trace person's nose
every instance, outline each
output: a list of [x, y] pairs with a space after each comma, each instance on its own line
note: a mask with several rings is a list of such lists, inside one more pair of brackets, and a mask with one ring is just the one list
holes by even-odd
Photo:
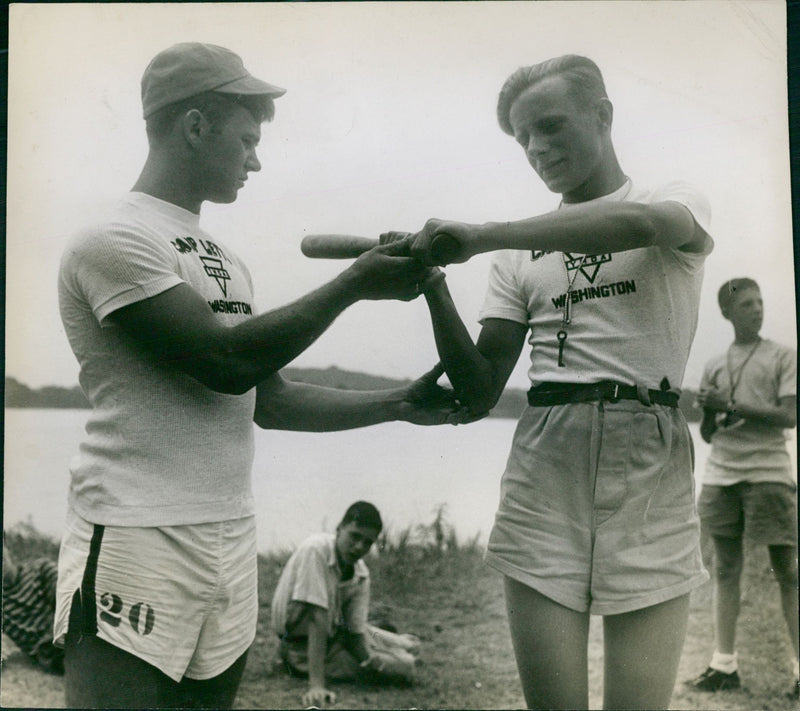
[[547, 152], [549, 145], [546, 139], [532, 134], [528, 138], [527, 146], [525, 147], [526, 153], [529, 159], [537, 159]]
[[262, 167], [256, 153], [253, 149], [249, 154], [246, 161], [245, 166], [248, 171], [255, 172], [259, 172]]

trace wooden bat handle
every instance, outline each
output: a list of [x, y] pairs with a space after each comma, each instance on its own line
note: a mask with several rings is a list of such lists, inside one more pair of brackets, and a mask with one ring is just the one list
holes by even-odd
[[[304, 255], [310, 258], [345, 259], [355, 258], [379, 244], [379, 240], [352, 235], [340, 234], [312, 234], [304, 237], [301, 242], [301, 250]], [[449, 234], [442, 233], [435, 236], [431, 244], [431, 256], [437, 265], [445, 265], [452, 262], [459, 253], [459, 242]]]
[[304, 237], [301, 242], [301, 250], [304, 255], [310, 258], [344, 259], [355, 258], [377, 245], [379, 240], [351, 235], [335, 234], [312, 234]]

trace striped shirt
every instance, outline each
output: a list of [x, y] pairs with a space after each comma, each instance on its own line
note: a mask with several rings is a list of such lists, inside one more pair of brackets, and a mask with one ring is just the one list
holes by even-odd
[[57, 667], [61, 652], [52, 646], [57, 572], [57, 566], [53, 561], [44, 558], [20, 564], [10, 579], [4, 579], [2, 590], [2, 632], [10, 638], [23, 652], [33, 657], [43, 665], [48, 667], [53, 661]]

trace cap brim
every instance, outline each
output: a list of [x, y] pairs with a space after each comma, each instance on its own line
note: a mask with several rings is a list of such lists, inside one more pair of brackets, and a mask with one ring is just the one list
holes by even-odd
[[213, 89], [213, 91], [223, 93], [229, 93], [243, 95], [264, 95], [276, 98], [281, 96], [286, 93], [286, 89], [265, 82], [252, 76], [248, 76], [233, 81]]

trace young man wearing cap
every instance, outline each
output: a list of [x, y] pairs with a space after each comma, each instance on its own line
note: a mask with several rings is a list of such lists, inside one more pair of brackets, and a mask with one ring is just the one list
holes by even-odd
[[736, 627], [740, 609], [740, 583], [744, 562], [744, 540], [767, 546], [771, 565], [780, 589], [781, 604], [793, 653], [791, 664], [794, 680], [790, 695], [797, 698], [800, 693], [800, 666], [798, 658], [797, 490], [795, 471], [787, 448], [784, 430], [796, 427], [796, 351], [759, 335], [763, 320], [763, 303], [759, 285], [750, 278], [736, 278], [722, 284], [717, 296], [722, 315], [731, 322], [735, 339], [726, 352], [707, 362], [697, 399], [704, 412], [701, 436], [711, 444], [698, 503], [701, 519], [714, 544], [714, 650], [708, 668], [690, 683], [695, 690], [710, 692], [740, 688], [736, 647]]
[[137, 182], [106, 219], [79, 232], [64, 250], [58, 284], [62, 323], [80, 366], [80, 383], [92, 406], [80, 452], [71, 465], [70, 507], [60, 555], [55, 639], [65, 645], [66, 701], [70, 707], [231, 707], [255, 632], [257, 611], [254, 506], [250, 484], [254, 421], [261, 427], [317, 431], [352, 428], [397, 419], [428, 425], [459, 421], [450, 397], [435, 385], [436, 371], [401, 389], [381, 392], [348, 392], [284, 382], [277, 371], [309, 346], [344, 309], [360, 299], [414, 299], [429, 271], [391, 245], [373, 248], [327, 284], [281, 308], [256, 316], [248, 268], [230, 249], [199, 227], [202, 202], [233, 203], [250, 172], [261, 169], [256, 153], [263, 121], [273, 118], [273, 100], [285, 91], [251, 76], [235, 53], [213, 45], [183, 42], [156, 55], [142, 75], [142, 99], [150, 152]]
[[477, 225], [431, 219], [409, 242], [410, 253], [435, 264], [430, 246], [437, 233], [449, 234], [458, 244], [454, 261], [462, 262], [479, 253], [495, 250], [477, 345], [471, 341], [443, 281], [426, 292], [440, 357], [461, 401], [481, 412], [494, 406], [518, 359], [527, 335], [531, 347], [529, 405], [520, 418], [501, 485], [501, 499], [486, 553], [487, 563], [504, 575], [511, 634], [526, 702], [532, 708], [588, 708], [588, 638], [590, 614], [604, 615], [604, 708], [668, 708], [688, 619], [689, 592], [708, 578], [700, 553], [699, 523], [694, 505], [691, 439], [677, 401], [696, 324], [704, 261], [712, 248], [707, 200], [686, 183], [668, 183], [651, 190], [631, 181], [619, 165], [611, 137], [613, 112], [599, 68], [588, 58], [570, 54], [515, 71], [498, 94], [497, 114], [502, 130], [516, 138], [530, 164], [549, 190], [562, 196], [557, 210], [518, 221], [500, 221]]
[[409, 682], [414, 678], [415, 653], [420, 641], [412, 635], [400, 634], [368, 624], [370, 597], [370, 571], [363, 560], [382, 531], [382, 520], [376, 507], [369, 502], [357, 501], [348, 508], [334, 534], [320, 533], [307, 537], [293, 553], [282, 570], [273, 595], [271, 611], [273, 629], [279, 637], [281, 657], [290, 673], [308, 677], [309, 687], [302, 697], [303, 706], [316, 706], [337, 701], [335, 693], [326, 688], [326, 680], [351, 681], [356, 679]]

